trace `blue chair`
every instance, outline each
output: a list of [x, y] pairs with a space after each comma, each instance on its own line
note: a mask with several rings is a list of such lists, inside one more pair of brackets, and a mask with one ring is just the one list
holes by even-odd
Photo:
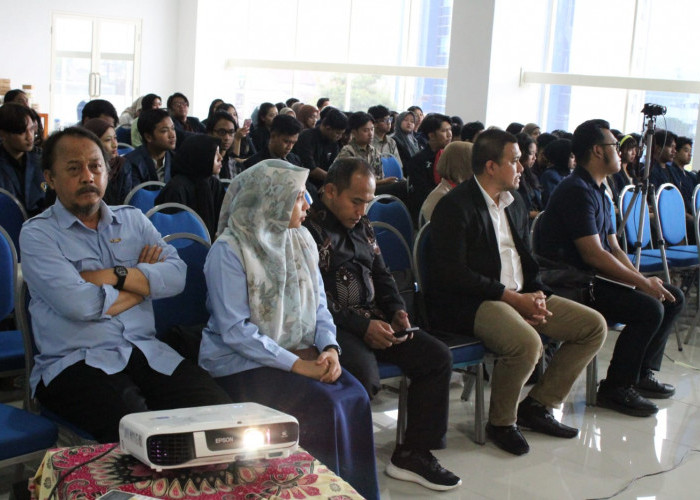
[[409, 211], [405, 204], [399, 199], [392, 195], [385, 194], [375, 197], [368, 205], [366, 214], [370, 221], [375, 221], [387, 223], [397, 229], [401, 234], [406, 242], [409, 246], [413, 244], [414, 234], [413, 222]]
[[[11, 193], [4, 189], [0, 188], [0, 225], [9, 235], [17, 252], [19, 252], [19, 236], [23, 222], [27, 220], [28, 216], [26, 210], [20, 201]], [[19, 261], [19, 253], [18, 258]]]
[[[6, 404], [0, 404], [0, 468], [16, 465], [22, 466], [25, 462], [40, 460], [44, 455], [47, 449], [55, 446], [58, 436], [58, 428], [54, 423], [43, 417]], [[16, 475], [21, 476], [21, 467]]]
[[483, 364], [484, 364], [485, 349], [481, 341], [473, 337], [434, 330], [430, 328], [426, 299], [430, 290], [430, 279], [429, 264], [432, 258], [431, 254], [430, 235], [431, 227], [428, 221], [418, 232], [413, 249], [414, 274], [418, 284], [418, 294], [417, 301], [426, 330], [444, 342], [450, 349], [453, 360], [453, 370], [462, 372], [464, 381], [464, 390], [462, 394], [462, 399], [467, 401], [471, 386], [469, 369], [475, 370], [475, 436], [474, 441], [479, 444], [485, 444], [484, 393]]
[[658, 215], [663, 237], [666, 244], [666, 255], [670, 266], [675, 269], [699, 266], [698, 245], [687, 245], [687, 239], [685, 217], [685, 206], [683, 198], [679, 190], [673, 184], [665, 183], [658, 188], [656, 200], [656, 211]]
[[37, 413], [54, 423], [61, 429], [62, 437], [70, 444], [74, 443], [78, 444], [86, 441], [95, 442], [94, 437], [82, 429], [71, 423], [47, 409], [40, 406], [37, 401], [31, 398], [31, 390], [29, 382], [34, 363], [34, 355], [38, 352], [34, 338], [29, 310], [30, 296], [26, 282], [22, 281], [18, 288], [15, 303], [23, 306], [16, 308], [17, 323], [20, 328], [23, 341], [23, 347], [25, 372], [25, 408]]
[[398, 161], [394, 156], [383, 156], [381, 159], [384, 177], [395, 177], [400, 180], [404, 178], [403, 173], [401, 166]]
[[209, 242], [194, 234], [184, 233], [177, 233], [166, 236], [164, 240], [176, 248], [179, 256], [187, 265], [186, 283], [185, 288], [181, 293], [175, 296], [154, 300], [153, 305], [156, 331], [157, 335], [162, 335], [175, 325], [190, 326], [205, 323], [209, 320], [209, 313], [206, 307], [207, 287], [203, 269], [208, 252], [211, 246]]
[[[649, 215], [648, 210], [644, 210], [640, 243], [642, 249], [640, 257], [639, 265], [637, 265], [637, 258], [635, 252], [627, 252], [632, 263], [636, 265], [640, 272], [647, 274], [657, 274], [665, 271], [664, 261], [660, 250], [649, 248], [651, 243]], [[640, 194], [636, 199], [632, 209], [624, 227], [624, 236], [627, 248], [635, 249], [638, 234], [639, 222], [639, 217], [642, 205], [642, 197]], [[625, 186], [619, 197], [620, 213], [624, 214], [631, 203], [634, 192], [634, 186]]]
[[135, 148], [129, 144], [118, 142], [118, 147], [117, 152], [118, 150], [118, 155], [122, 156], [134, 150]]
[[200, 237], [211, 244], [211, 239], [207, 228], [205, 224], [198, 214], [192, 209], [182, 204], [176, 203], [165, 203], [154, 207], [147, 212], [146, 215], [163, 237], [173, 234], [180, 233], [190, 233]]
[[[18, 269], [17, 255], [10, 235], [0, 226], [0, 319], [7, 318], [15, 309], [17, 291]], [[21, 330], [12, 330], [0, 331], [0, 377], [23, 375], [25, 367], [25, 358], [24, 345]]]
[[382, 256], [386, 266], [390, 271], [413, 270], [411, 250], [401, 234], [396, 228], [386, 223], [377, 221], [372, 223], [376, 239], [382, 253]]
[[165, 183], [158, 181], [147, 181], [132, 188], [125, 198], [124, 204], [134, 206], [138, 208], [143, 212], [146, 213], [155, 206], [155, 200], [165, 185]]
[[115, 132], [118, 143], [121, 145], [131, 146], [131, 125], [121, 125], [116, 128]]

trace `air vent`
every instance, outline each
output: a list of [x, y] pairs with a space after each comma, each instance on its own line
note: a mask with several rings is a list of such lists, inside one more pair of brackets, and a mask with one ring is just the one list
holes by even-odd
[[147, 444], [148, 458], [153, 464], [161, 466], [171, 466], [185, 463], [195, 458], [194, 442], [192, 432], [182, 433], [156, 435], [150, 436], [147, 440]]

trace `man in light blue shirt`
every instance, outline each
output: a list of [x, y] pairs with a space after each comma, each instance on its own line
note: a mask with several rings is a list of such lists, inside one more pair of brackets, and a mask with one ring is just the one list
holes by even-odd
[[179, 258], [175, 249], [164, 242], [157, 231], [139, 210], [128, 206], [109, 207], [102, 201], [108, 178], [107, 163], [98, 138], [82, 128], [69, 128], [50, 137], [45, 143], [42, 164], [47, 183], [56, 191], [57, 201], [53, 206], [25, 223], [20, 236], [24, 277], [32, 297], [30, 307], [37, 352], [30, 382], [35, 395], [44, 406], [93, 435], [98, 441], [109, 442], [118, 440], [118, 424], [121, 417], [132, 412], [227, 403], [231, 401], [205, 372], [156, 339], [152, 300], [179, 294], [185, 286], [186, 265]]

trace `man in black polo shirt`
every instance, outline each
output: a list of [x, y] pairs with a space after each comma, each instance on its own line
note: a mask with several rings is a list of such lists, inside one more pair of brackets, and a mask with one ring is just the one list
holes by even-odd
[[243, 170], [247, 169], [263, 160], [274, 158], [281, 159], [298, 166], [302, 166], [300, 158], [295, 154], [291, 152], [298, 140], [302, 127], [301, 123], [293, 117], [288, 115], [277, 115], [272, 122], [270, 130], [270, 138], [266, 146], [248, 159], [243, 164]]
[[579, 268], [629, 285], [621, 285], [598, 279], [594, 283], [591, 306], [603, 314], [608, 321], [624, 323], [625, 327], [618, 337], [605, 380], [601, 381], [598, 393], [598, 405], [634, 416], [649, 416], [658, 412], [658, 407], [646, 398], [668, 398], [676, 392], [673, 386], [657, 381], [654, 375], [660, 368], [666, 342], [676, 316], [681, 312], [684, 302], [682, 291], [656, 277], [646, 277], [636, 270], [624, 251], [620, 247], [613, 229], [609, 204], [604, 197], [603, 178], [620, 170], [619, 144], [610, 130], [608, 122], [601, 120], [590, 120], [580, 125], [574, 132], [573, 149], [578, 165], [571, 175], [562, 181], [554, 193], [540, 222], [538, 237], [539, 254], [550, 259], [565, 262]]
[[301, 160], [301, 166], [310, 170], [309, 179], [316, 187], [321, 187], [324, 183], [327, 172], [340, 150], [339, 141], [348, 125], [348, 120], [344, 113], [336, 109], [330, 109], [323, 118], [320, 125], [313, 129], [304, 130], [299, 136], [298, 141], [292, 150]]

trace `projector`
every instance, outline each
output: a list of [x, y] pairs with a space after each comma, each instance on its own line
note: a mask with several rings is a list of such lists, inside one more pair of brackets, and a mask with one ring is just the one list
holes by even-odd
[[131, 454], [156, 471], [167, 469], [197, 466], [263, 458], [286, 458], [298, 448], [299, 422], [289, 415], [256, 403], [241, 403], [126, 414], [119, 423], [120, 448]]

